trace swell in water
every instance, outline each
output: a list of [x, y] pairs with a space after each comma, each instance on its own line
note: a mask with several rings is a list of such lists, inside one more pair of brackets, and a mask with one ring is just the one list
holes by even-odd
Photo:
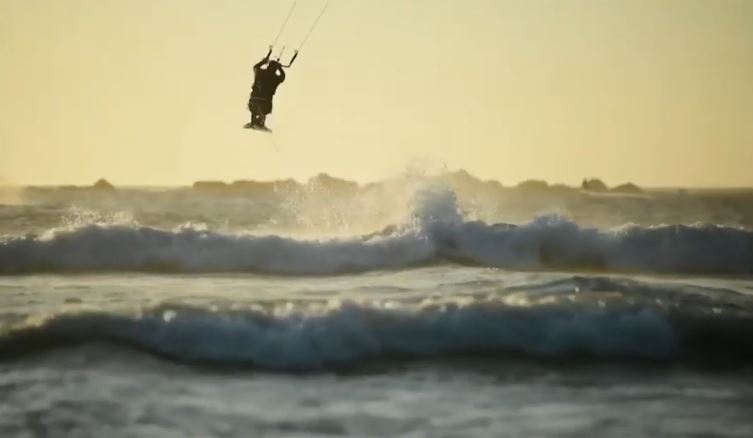
[[93, 311], [55, 314], [16, 324], [0, 334], [0, 359], [19, 358], [35, 352], [58, 351], [84, 344], [123, 347], [184, 363], [196, 363], [212, 366], [255, 367], [279, 371], [317, 371], [368, 365], [395, 358], [437, 360], [447, 356], [472, 357], [484, 356], [530, 358], [554, 364], [572, 360], [667, 363], [706, 363], [745, 366], [753, 365], [753, 298], [733, 291], [601, 277], [575, 277], [543, 284], [510, 288], [499, 293], [468, 296], [427, 297], [419, 302], [402, 299], [349, 301], [332, 300], [310, 301], [260, 301], [224, 307], [164, 303], [134, 311]]
[[330, 275], [390, 269], [402, 269], [423, 265], [450, 263], [523, 270], [562, 270], [634, 273], [721, 274], [744, 275], [753, 273], [753, 232], [742, 228], [710, 224], [645, 226], [629, 225], [608, 229], [587, 228], [561, 216], [541, 216], [526, 224], [518, 225], [467, 220], [459, 211], [454, 193], [446, 190], [431, 190], [420, 193], [410, 220], [384, 228], [381, 232], [342, 238], [320, 239], [299, 239], [285, 236], [215, 231], [192, 227], [163, 229], [135, 224], [85, 224], [51, 229], [43, 233], [5, 236], [0, 243], [0, 274], [23, 274], [47, 272], [147, 271], [152, 272], [258, 272], [289, 275]]

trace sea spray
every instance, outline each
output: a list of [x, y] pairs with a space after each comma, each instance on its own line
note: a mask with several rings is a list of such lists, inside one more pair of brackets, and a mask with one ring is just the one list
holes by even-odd
[[412, 217], [404, 222], [386, 227], [380, 232], [335, 238], [306, 239], [280, 235], [212, 230], [208, 227], [187, 225], [169, 230], [129, 223], [92, 223], [54, 228], [38, 235], [33, 234], [5, 236], [0, 244], [0, 274], [44, 272], [89, 271], [230, 272], [260, 272], [291, 275], [331, 275], [389, 269], [402, 269], [428, 264], [454, 263], [522, 270], [555, 270], [699, 274], [753, 274], [753, 232], [741, 228], [708, 224], [643, 226], [633, 225], [607, 229], [584, 227], [563, 216], [544, 215], [522, 225], [465, 220], [453, 192], [441, 188], [419, 191], [413, 202]]

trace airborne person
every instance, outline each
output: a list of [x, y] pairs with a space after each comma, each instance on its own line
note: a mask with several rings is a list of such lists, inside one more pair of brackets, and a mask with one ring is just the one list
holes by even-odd
[[269, 60], [273, 50], [295, 8], [296, 3], [294, 2], [283, 24], [264, 58], [253, 66], [254, 76], [254, 81], [248, 104], [248, 108], [251, 113], [251, 121], [243, 127], [269, 131], [265, 124], [267, 115], [271, 113], [273, 108], [273, 97], [279, 85], [285, 81], [286, 76], [284, 68], [289, 68], [293, 63], [327, 8], [328, 2], [321, 11], [306, 34], [287, 65], [283, 65], [279, 62], [282, 55], [282, 50], [276, 60]]
[[245, 126], [247, 127], [264, 130], [268, 130], [265, 125], [266, 116], [272, 112], [273, 106], [273, 97], [278, 86], [285, 80], [286, 76], [282, 66], [279, 61], [269, 59], [272, 52], [272, 46], [270, 46], [269, 51], [266, 56], [253, 67], [254, 75], [254, 81], [251, 94], [248, 103], [248, 108], [251, 113], [251, 122]]

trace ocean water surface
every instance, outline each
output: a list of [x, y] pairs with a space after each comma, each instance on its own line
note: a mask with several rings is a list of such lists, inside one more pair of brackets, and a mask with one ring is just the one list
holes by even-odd
[[288, 182], [106, 190], [31, 188], [2, 192], [0, 212], [0, 437], [337, 436], [475, 437], [504, 436], [753, 436], [753, 192], [655, 191], [636, 193], [592, 193], [563, 188], [504, 188], [460, 172], [433, 178], [410, 178], [363, 185], [321, 176], [301, 185]]

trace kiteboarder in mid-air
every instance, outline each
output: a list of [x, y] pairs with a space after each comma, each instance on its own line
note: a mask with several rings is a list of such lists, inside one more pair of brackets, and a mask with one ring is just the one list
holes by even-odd
[[251, 122], [246, 126], [251, 128], [265, 130], [269, 129], [265, 126], [266, 116], [272, 112], [273, 106], [273, 97], [277, 88], [285, 80], [286, 75], [282, 65], [279, 61], [269, 59], [272, 52], [272, 47], [270, 46], [269, 51], [265, 57], [253, 67], [254, 75], [255, 79], [252, 87], [252, 91], [248, 103], [248, 108], [251, 113]]
[[265, 57], [253, 66], [254, 76], [254, 81], [251, 94], [248, 103], [248, 108], [251, 113], [251, 121], [243, 127], [267, 131], [271, 131], [265, 125], [267, 115], [271, 113], [273, 108], [273, 97], [279, 85], [285, 81], [286, 75], [283, 69], [291, 67], [296, 58], [316, 26], [327, 7], [326, 3], [286, 66], [280, 63], [285, 47], [284, 46], [275, 60], [269, 60], [274, 48], [295, 8], [296, 3], [294, 2], [284, 22]]

